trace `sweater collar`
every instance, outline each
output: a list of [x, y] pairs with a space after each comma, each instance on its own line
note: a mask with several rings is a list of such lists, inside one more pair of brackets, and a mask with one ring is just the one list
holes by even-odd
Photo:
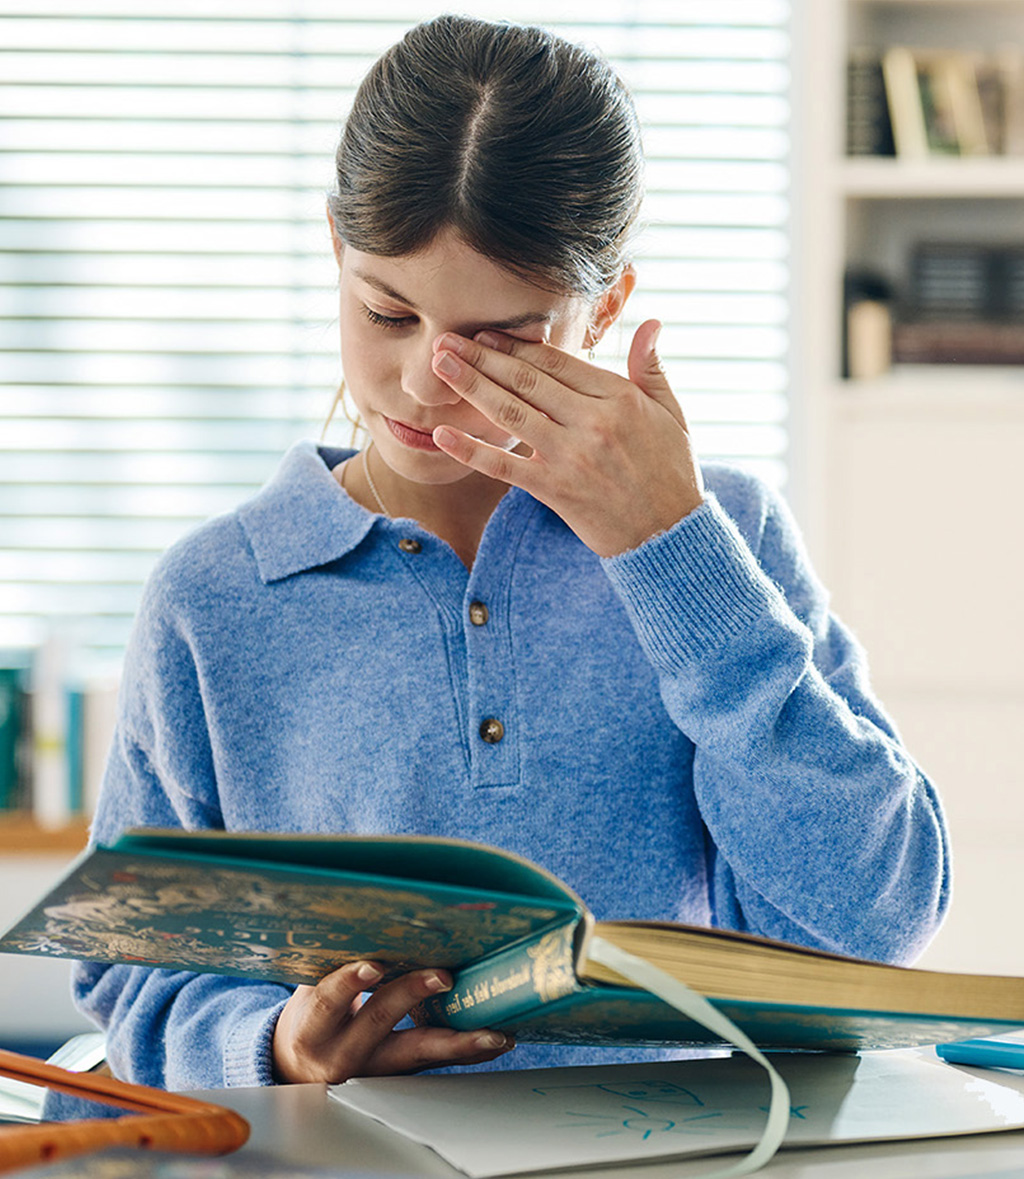
[[275, 474], [256, 496], [241, 506], [238, 515], [253, 551], [261, 580], [268, 583], [335, 561], [353, 550], [373, 528], [376, 517], [349, 497], [331, 473], [335, 466], [356, 452], [351, 450], [317, 446], [313, 441], [305, 440], [294, 444], [285, 455]]

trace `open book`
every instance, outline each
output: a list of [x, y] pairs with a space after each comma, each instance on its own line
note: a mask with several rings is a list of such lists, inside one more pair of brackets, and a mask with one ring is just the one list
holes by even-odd
[[992, 1034], [1024, 1025], [1024, 981], [1012, 978], [927, 972], [847, 958], [744, 934], [668, 923], [595, 922], [580, 899], [555, 876], [518, 856], [470, 842], [414, 836], [319, 836], [137, 830], [82, 855], [58, 886], [0, 939], [0, 951], [194, 970], [289, 983], [314, 983], [345, 962], [370, 958], [387, 965], [389, 977], [416, 967], [442, 967], [455, 972], [455, 988], [426, 1002], [420, 1020], [460, 1028], [497, 1027], [524, 1041], [624, 1044], [706, 1045], [717, 1041], [707, 1029], [590, 957], [595, 937], [648, 962], [706, 996], [760, 1046], [840, 1050], [911, 1046]]

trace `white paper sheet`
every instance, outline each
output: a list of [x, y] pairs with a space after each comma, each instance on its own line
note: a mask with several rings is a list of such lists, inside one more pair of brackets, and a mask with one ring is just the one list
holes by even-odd
[[[591, 1067], [354, 1080], [332, 1088], [332, 1096], [433, 1150], [474, 1179], [530, 1171], [749, 1149], [761, 1137], [770, 1091], [763, 1070], [743, 1056], [727, 1058]], [[955, 1135], [1024, 1127], [1024, 1076], [1008, 1072], [953, 1067], [939, 1060], [932, 1049], [910, 1049], [849, 1056], [774, 1053], [771, 1058], [789, 1086], [792, 1101], [785, 1146]]]

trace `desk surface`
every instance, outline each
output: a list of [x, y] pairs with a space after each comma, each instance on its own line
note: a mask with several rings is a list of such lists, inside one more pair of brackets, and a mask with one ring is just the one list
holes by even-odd
[[[259, 1153], [287, 1162], [371, 1174], [455, 1178], [462, 1175], [431, 1152], [330, 1099], [323, 1085], [297, 1085], [270, 1088], [205, 1091], [194, 1095], [234, 1108], [249, 1121], [253, 1135], [238, 1157]], [[782, 1151], [761, 1173], [774, 1179], [987, 1179], [991, 1177], [1024, 1177], [1024, 1135], [1024, 1131], [916, 1141]], [[641, 1176], [645, 1179], [695, 1179], [713, 1169], [708, 1158], [586, 1170], [586, 1175], [612, 1179]]]

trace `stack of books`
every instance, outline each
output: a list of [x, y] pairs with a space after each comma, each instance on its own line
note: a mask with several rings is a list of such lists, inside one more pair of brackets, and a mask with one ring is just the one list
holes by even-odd
[[934, 156], [1024, 156], [1024, 46], [1005, 46], [990, 54], [893, 46], [884, 49], [856, 48], [849, 57], [847, 79], [847, 154], [851, 156], [893, 156], [922, 159]]
[[894, 363], [945, 363], [1011, 365], [1024, 364], [1024, 246], [983, 243], [931, 242], [918, 244], [911, 259], [909, 288], [904, 307], [892, 334], [892, 354]]

